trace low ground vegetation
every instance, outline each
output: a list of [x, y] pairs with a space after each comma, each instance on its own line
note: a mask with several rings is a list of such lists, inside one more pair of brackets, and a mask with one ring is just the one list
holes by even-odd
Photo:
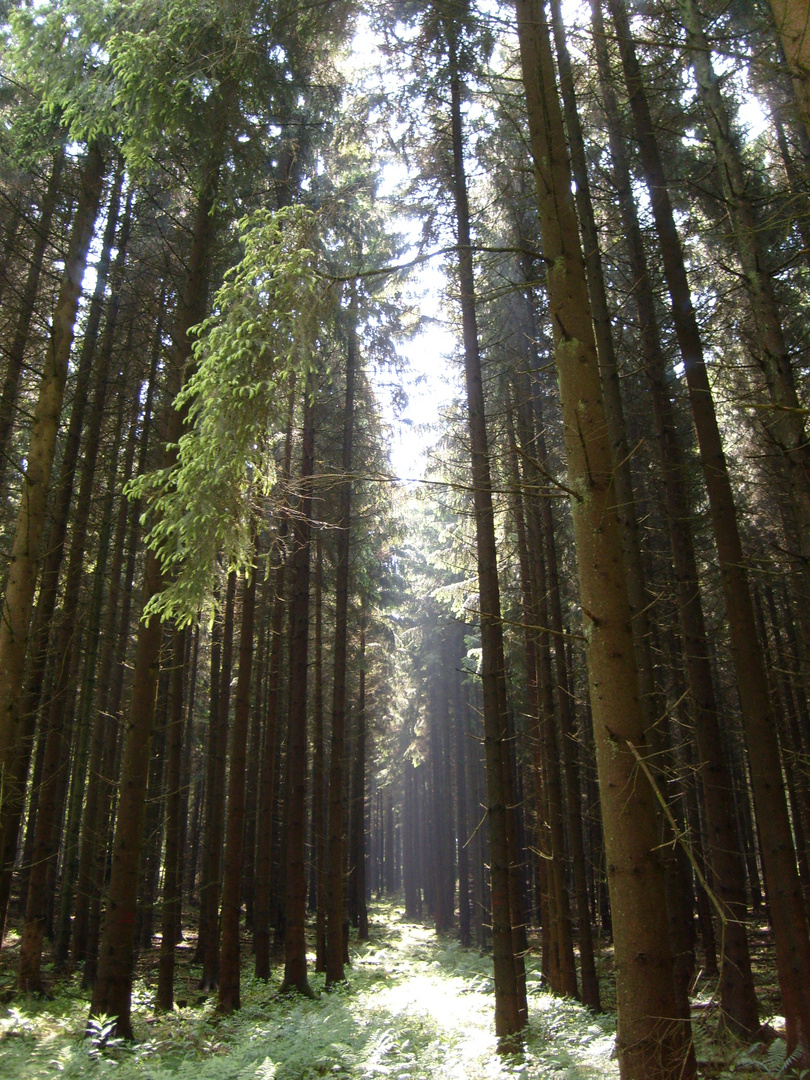
[[[199, 972], [191, 962], [193, 947], [188, 941], [181, 945], [176, 1007], [171, 1014], [155, 1011], [156, 951], [141, 956], [133, 1003], [135, 1043], [112, 1038], [106, 1017], [93, 1018], [86, 1038], [88, 999], [77, 975], [54, 983], [52, 995], [45, 1000], [13, 994], [15, 938], [7, 938], [0, 970], [0, 992], [5, 996], [0, 1017], [0, 1079], [21, 1080], [79, 1077], [91, 1080], [311, 1080], [322, 1076], [342, 1080], [433, 1080], [493, 1080], [506, 1077], [551, 1080], [599, 1080], [620, 1075], [614, 1058], [615, 1012], [594, 1015], [575, 1002], [548, 994], [543, 988], [538, 958], [529, 957], [530, 1025], [523, 1053], [499, 1056], [492, 1025], [491, 959], [425, 927], [407, 922], [401, 909], [387, 904], [373, 910], [370, 941], [352, 943], [352, 964], [346, 985], [323, 994], [323, 976], [311, 976], [315, 998], [278, 994], [279, 979], [260, 982], [244, 971], [242, 1011], [228, 1018], [217, 1015], [216, 1000], [197, 991]], [[766, 1037], [750, 1046], [721, 1044], [716, 1037], [716, 1016], [709, 984], [695, 995], [695, 1029], [701, 1075], [724, 1078], [757, 1078], [787, 1074], [783, 1039], [777, 1036], [779, 1017], [770, 1017]], [[603, 950], [604, 1001], [612, 1000], [610, 950]], [[763, 983], [768, 984], [769, 949], [759, 951]]]

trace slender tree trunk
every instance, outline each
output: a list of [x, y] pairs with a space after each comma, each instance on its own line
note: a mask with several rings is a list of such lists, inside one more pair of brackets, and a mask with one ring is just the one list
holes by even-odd
[[277, 546], [280, 561], [276, 569], [274, 582], [275, 596], [271, 623], [268, 672], [268, 689], [264, 729], [264, 742], [259, 785], [259, 825], [257, 833], [256, 880], [254, 903], [254, 945], [256, 977], [265, 980], [270, 978], [270, 925], [273, 836], [273, 810], [275, 799], [276, 748], [279, 725], [284, 613], [286, 608], [286, 570], [284, 546], [289, 527], [289, 514], [286, 499], [290, 481], [295, 394], [292, 389], [288, 398], [287, 428], [281, 478], [283, 496]]
[[663, 871], [654, 851], [659, 840], [653, 787], [640, 772], [639, 764], [647, 755], [620, 530], [612, 484], [613, 462], [606, 430], [593, 332], [547, 25], [538, 0], [517, 0], [518, 28], [550, 307], [553, 322], [578, 568], [612, 907], [617, 975], [618, 1049], [622, 1080], [682, 1080], [697, 1074], [689, 1025], [676, 992], [667, 922]]
[[56, 206], [60, 181], [64, 165], [64, 153], [61, 149], [54, 156], [49, 180], [36, 226], [34, 242], [30, 256], [26, 278], [20, 297], [15, 331], [8, 353], [7, 363], [0, 404], [0, 492], [5, 489], [5, 474], [8, 462], [10, 440], [13, 427], [25, 355], [45, 254], [50, 236], [51, 223]]
[[228, 741], [231, 672], [232, 664], [234, 612], [236, 589], [236, 574], [232, 571], [228, 577], [225, 597], [221, 644], [216, 654], [212, 653], [211, 708], [209, 731], [207, 778], [208, 776], [200, 908], [201, 943], [197, 942], [203, 965], [200, 988], [208, 993], [218, 988], [219, 977], [220, 909], [222, 854], [226, 800], [227, 745]]
[[342, 475], [340, 483], [338, 528], [336, 544], [335, 621], [332, 720], [329, 776], [326, 926], [326, 986], [344, 980], [344, 909], [343, 886], [344, 848], [344, 773], [345, 757], [347, 638], [351, 512], [351, 481], [354, 417], [355, 381], [358, 361], [353, 297], [347, 330], [346, 380], [342, 455]]
[[[143, 810], [146, 791], [162, 629], [159, 619], [153, 616], [140, 625], [136, 649], [134, 678], [122, 760], [121, 785], [106, 917], [90, 1014], [115, 1016], [117, 1033], [126, 1038], [133, 1038], [130, 1016], [135, 914]], [[172, 400], [182, 384], [185, 366], [192, 352], [188, 329], [200, 321], [204, 310], [209, 255], [213, 236], [213, 212], [222, 146], [217, 144], [213, 150], [199, 196], [184, 287], [176, 315], [171, 362], [172, 384], [169, 389]], [[152, 550], [147, 554], [143, 595], [147, 599], [159, 592], [164, 582], [156, 554]], [[182, 429], [183, 415], [172, 409], [166, 431], [166, 444], [175, 445]], [[165, 465], [171, 465], [173, 451], [166, 451]]]
[[454, 44], [449, 40], [454, 205], [458, 243], [458, 267], [460, 283], [465, 369], [475, 511], [482, 653], [481, 669], [487, 781], [487, 812], [489, 825], [496, 1033], [504, 1046], [513, 1043], [526, 1023], [525, 985], [519, 984], [513, 944], [507, 825], [507, 800], [504, 788], [504, 761], [507, 718], [505, 671], [490, 468], [475, 301], [475, 291], [461, 113], [461, 87]]
[[5, 822], [14, 805], [22, 796], [13, 782], [15, 756], [18, 750], [23, 675], [47, 495], [54, 456], [56, 438], [87, 255], [100, 202], [104, 171], [104, 159], [98, 144], [92, 143], [88, 150], [82, 173], [82, 189], [74, 218], [40, 384], [13, 542], [0, 626], [0, 770], [6, 779], [0, 797], [0, 828], [5, 828]]
[[472, 942], [470, 891], [470, 873], [468, 844], [470, 840], [467, 814], [468, 794], [467, 761], [465, 711], [459, 673], [455, 673], [453, 680], [453, 695], [451, 705], [451, 714], [454, 718], [455, 765], [456, 779], [456, 832], [458, 852], [459, 928], [459, 938], [463, 947], [470, 947]]
[[305, 388], [302, 439], [302, 459], [299, 477], [300, 495], [296, 514], [293, 520], [293, 590], [291, 610], [290, 697], [287, 749], [288, 761], [288, 795], [286, 803], [286, 888], [285, 965], [282, 991], [294, 990], [312, 996], [307, 977], [305, 925], [306, 915], [306, 870], [305, 847], [306, 792], [307, 699], [309, 636], [310, 541], [315, 442], [314, 394], [314, 377]]
[[[120, 695], [112, 693], [110, 683], [120, 683], [123, 665], [119, 664], [115, 680], [113, 675], [116, 656], [121, 656], [128, 635], [139, 513], [139, 504], [130, 505], [127, 499], [121, 495], [113, 543], [113, 555], [102, 635], [103, 643], [97, 675], [98, 696], [91, 742], [88, 789], [83, 818], [77, 886], [77, 899], [71, 950], [73, 963], [86, 960], [90, 938], [91, 909], [97, 906], [101, 885], [101, 868], [106, 859], [107, 816], [104, 810], [110, 806], [112, 747], [117, 737], [117, 713]], [[138, 452], [137, 472], [144, 471], [149, 446], [153, 403], [160, 350], [160, 323], [155, 334], [141, 427], [136, 415], [131, 426], [121, 486], [131, 479], [136, 448]], [[130, 534], [129, 557], [125, 564], [127, 533]], [[140, 400], [140, 391], [135, 398], [136, 410]], [[90, 971], [90, 983], [96, 974]]]
[[[763, 374], [771, 407], [766, 413], [758, 412], [769, 439], [775, 444], [780, 468], [785, 478], [801, 559], [796, 561], [800, 587], [805, 655], [810, 649], [810, 616], [806, 613], [810, 600], [810, 451], [802, 407], [797, 394], [794, 374], [770, 273], [760, 239], [761, 229], [749, 192], [750, 188], [727, 106], [713, 67], [711, 50], [694, 0], [677, 0], [687, 32], [687, 43], [710, 139], [714, 149], [739, 261], [756, 331], [750, 349]], [[810, 35], [810, 23], [805, 15], [806, 30]]]
[[698, 750], [715, 890], [726, 912], [721, 989], [722, 1022], [740, 1034], [752, 1035], [758, 1029], [758, 1014], [745, 927], [746, 908], [744, 874], [730, 794], [731, 781], [723, 758], [718, 710], [712, 679], [686, 485], [687, 467], [678, 436], [658, 328], [654, 300], [623, 141], [620, 136], [618, 111], [609, 75], [600, 4], [593, 3], [594, 28], [603, 100], [609, 127], [610, 146], [629, 255], [641, 337], [640, 345], [649, 383], [663, 478], [665, 503], [677, 590], [679, 619]]
[[315, 854], [316, 900], [316, 949], [315, 972], [324, 972], [326, 967], [326, 862], [325, 780], [323, 673], [323, 544], [320, 531], [316, 535], [316, 561], [314, 591], [315, 621], [314, 636], [313, 744], [313, 827]]
[[364, 592], [362, 598], [360, 622], [359, 674], [358, 698], [353, 789], [355, 844], [355, 870], [354, 881], [359, 941], [367, 941], [369, 937], [368, 915], [366, 897], [366, 734], [366, 642], [367, 598]]
[[175, 947], [180, 928], [180, 884], [182, 880], [182, 850], [180, 840], [181, 812], [181, 781], [184, 731], [184, 712], [183, 691], [187, 630], [177, 630], [173, 633], [167, 733], [165, 835], [162, 927], [157, 992], [157, 1007], [164, 1010], [171, 1010], [174, 1002]]
[[[57, 775], [68, 767], [70, 734], [74, 720], [72, 712], [79, 655], [76, 627], [86, 543], [88, 535], [94, 480], [102, 429], [118, 304], [114, 294], [95, 372], [96, 384], [87, 423], [88, 433], [82, 456], [79, 488], [66, 571], [59, 632], [56, 641], [54, 667], [55, 673], [48, 709], [47, 738], [32, 869], [29, 878], [25, 921], [20, 953], [19, 986], [29, 992], [40, 992], [42, 988], [40, 967], [46, 903], [49, 892], [47, 882], [54, 855], [51, 838], [58, 803], [53, 802], [58, 790]], [[130, 202], [119, 239], [119, 256], [112, 281], [120, 285], [120, 274], [128, 240]], [[117, 199], [105, 236], [106, 263], [114, 240], [117, 215]], [[97, 290], [90, 314], [100, 318], [100, 297]], [[78, 452], [78, 435], [76, 431], [76, 456]], [[101, 272], [102, 281], [106, 281], [106, 272]]]
[[240, 1008], [240, 936], [242, 857], [245, 813], [247, 740], [249, 724], [251, 679], [253, 666], [254, 630], [258, 570], [253, 568], [243, 590], [238, 672], [231, 743], [227, 832], [224, 863], [220, 953], [220, 975], [217, 1010], [226, 1015]]
[[779, 36], [783, 45], [789, 71], [793, 80], [799, 112], [810, 139], [810, 13], [803, 0], [770, 0], [770, 4]]
[[777, 960], [777, 967], [786, 1020], [788, 1049], [792, 1053], [798, 1043], [810, 1048], [810, 985], [803, 973], [810, 969], [810, 937], [793, 844], [765, 672], [760, 651], [733, 498], [697, 322], [691, 298], [682, 251], [626, 13], [620, 0], [609, 0], [617, 32], [643, 166], [657, 230], [678, 341], [682, 357], [710, 509], [750, 763]]

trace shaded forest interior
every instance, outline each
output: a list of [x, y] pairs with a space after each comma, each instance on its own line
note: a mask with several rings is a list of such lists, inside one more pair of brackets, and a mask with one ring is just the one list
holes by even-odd
[[[810, 385], [810, 16], [805, 0], [454, 1], [315, 4], [260, 0], [0, 0], [0, 560], [0, 910], [5, 988], [12, 1003], [80, 982], [92, 1037], [134, 1039], [133, 980], [146, 964], [157, 1010], [175, 1009], [179, 946], [194, 941], [192, 977], [224, 1018], [241, 1010], [246, 969], [304, 998], [352, 983], [349, 946], [368, 941], [371, 900], [489, 958], [495, 1036], [504, 1055], [521, 1051], [539, 993], [616, 1009], [616, 1063], [622, 1080], [687, 1080], [712, 1067], [694, 1048], [692, 1018], [709, 1016], [721, 1041], [782, 1045], [781, 1069], [810, 1068]], [[397, 435], [421, 379], [446, 404], [436, 425]], [[397, 480], [391, 446], [403, 438], [423, 453], [419, 483]], [[437, 319], [454, 344], [439, 352]], [[775, 986], [763, 986], [763, 948]]]

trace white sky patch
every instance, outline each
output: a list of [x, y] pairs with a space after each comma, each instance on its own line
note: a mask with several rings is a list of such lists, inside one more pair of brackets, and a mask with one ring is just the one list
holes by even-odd
[[752, 141], [759, 137], [770, 126], [770, 117], [757, 97], [751, 95], [740, 106], [737, 113], [740, 125], [745, 131], [746, 139]]
[[421, 314], [426, 321], [424, 328], [412, 339], [398, 343], [397, 352], [408, 361], [409, 367], [402, 377], [402, 385], [408, 396], [408, 406], [398, 417], [394, 417], [389, 403], [383, 405], [385, 415], [392, 428], [391, 460], [394, 474], [404, 480], [417, 480], [423, 476], [426, 464], [425, 451], [435, 438], [435, 433], [428, 430], [437, 426], [443, 410], [457, 393], [453, 378], [454, 368], [449, 361], [456, 344], [455, 336], [444, 323], [443, 296], [447, 281], [440, 268], [426, 264], [414, 277], [411, 290]]

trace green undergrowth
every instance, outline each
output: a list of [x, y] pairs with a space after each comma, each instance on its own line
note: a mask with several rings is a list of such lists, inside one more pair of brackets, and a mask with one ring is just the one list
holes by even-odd
[[[530, 1025], [524, 1049], [520, 1054], [499, 1055], [493, 1029], [492, 960], [428, 929], [404, 921], [401, 910], [382, 906], [374, 911], [370, 942], [354, 944], [346, 985], [325, 993], [322, 976], [312, 976], [313, 999], [277, 993], [281, 975], [267, 983], [243, 976], [241, 1011], [227, 1018], [216, 1014], [215, 998], [202, 998], [195, 990], [196, 971], [181, 968], [177, 995], [180, 1003], [170, 1015], [155, 1012], [151, 977], [136, 983], [133, 1006], [134, 1044], [112, 1039], [106, 1017], [94, 1018], [91, 1038], [85, 1038], [88, 1003], [76, 980], [58, 984], [50, 1000], [14, 999], [0, 1013], [0, 1078], [26, 1080], [62, 1077], [115, 1080], [311, 1080], [323, 1076], [341, 1080], [434, 1080], [474, 1080], [541, 1077], [545, 1080], [594, 1080], [619, 1076], [613, 1055], [615, 1014], [594, 1015], [574, 1002], [554, 997], [542, 989], [538, 961], [529, 957]], [[776, 1075], [784, 1062], [773, 1045], [726, 1051], [699, 1045], [699, 1055], [707, 1064], [705, 1076], [744, 1077]]]

